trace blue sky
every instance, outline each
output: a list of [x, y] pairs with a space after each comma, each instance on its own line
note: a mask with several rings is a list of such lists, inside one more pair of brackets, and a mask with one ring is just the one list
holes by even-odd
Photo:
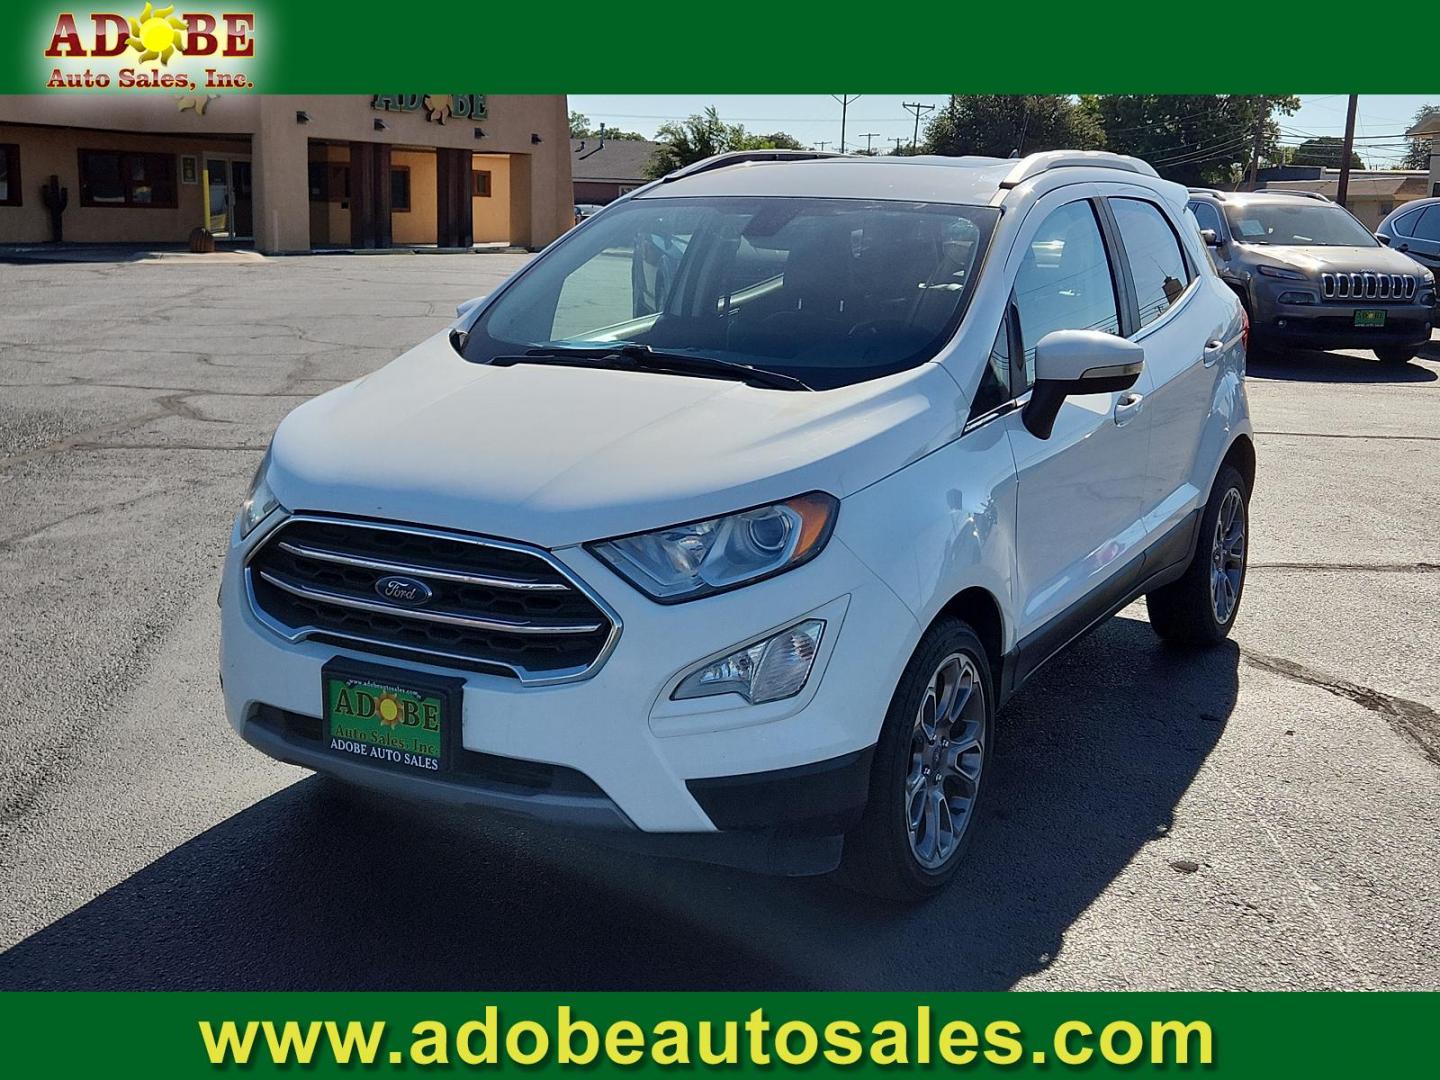
[[[826, 140], [828, 148], [839, 148], [841, 106], [828, 95], [605, 95], [571, 94], [570, 107], [589, 116], [593, 122], [650, 135], [664, 120], [679, 119], [713, 104], [727, 122], [738, 122], [755, 131], [783, 130], [811, 145]], [[1407, 95], [1361, 95], [1357, 117], [1357, 148], [1368, 165], [1379, 167], [1391, 164], [1405, 151], [1399, 137], [1420, 105], [1430, 103], [1440, 106], [1439, 92], [1431, 97]], [[849, 106], [847, 140], [852, 148], [866, 146], [865, 133], [874, 133], [875, 148], [891, 148], [897, 137], [909, 142], [915, 122], [902, 107], [902, 101], [942, 104], [946, 99], [943, 94], [884, 95], [862, 95]], [[1301, 95], [1302, 109], [1282, 121], [1286, 141], [1294, 145], [1310, 135], [1343, 135], [1346, 106], [1345, 94]]]

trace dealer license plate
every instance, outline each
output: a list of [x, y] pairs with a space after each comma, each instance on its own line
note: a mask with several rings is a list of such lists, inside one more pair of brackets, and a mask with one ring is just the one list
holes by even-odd
[[322, 676], [324, 700], [324, 729], [327, 748], [337, 754], [406, 770], [439, 771], [444, 764], [444, 748], [450, 722], [459, 722], [451, 714], [455, 695], [439, 687], [426, 688], [389, 677], [389, 669], [365, 670], [334, 670], [328, 666]]
[[1354, 311], [1354, 326], [1359, 327], [1384, 327], [1386, 323], [1386, 310], [1364, 309]]

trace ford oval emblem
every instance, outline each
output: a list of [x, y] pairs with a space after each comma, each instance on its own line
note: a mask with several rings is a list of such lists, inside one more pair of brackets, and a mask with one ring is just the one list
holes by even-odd
[[412, 577], [397, 575], [381, 577], [375, 584], [374, 589], [383, 598], [394, 603], [409, 606], [423, 604], [433, 596], [433, 592], [426, 584]]

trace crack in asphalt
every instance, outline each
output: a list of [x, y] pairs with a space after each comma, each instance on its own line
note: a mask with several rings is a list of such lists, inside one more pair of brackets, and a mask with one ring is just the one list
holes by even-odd
[[1413, 741], [1431, 763], [1440, 767], [1440, 715], [1426, 705], [1318, 672], [1292, 661], [1242, 648], [1242, 655], [1251, 666], [1303, 684], [1312, 686], [1353, 702], [1385, 719], [1396, 732]]
[[1364, 563], [1323, 563], [1289, 562], [1249, 563], [1248, 570], [1294, 571], [1305, 572], [1362, 572], [1385, 573], [1431, 573], [1440, 572], [1440, 563], [1422, 562], [1411, 563], [1368, 564]]
[[1418, 441], [1427, 442], [1440, 441], [1440, 436], [1352, 433], [1276, 431], [1255, 431], [1256, 435], [1270, 436], [1358, 440], [1401, 441]]

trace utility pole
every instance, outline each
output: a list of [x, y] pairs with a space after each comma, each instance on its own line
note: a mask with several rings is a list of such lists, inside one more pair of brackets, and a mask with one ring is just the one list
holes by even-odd
[[1259, 160], [1263, 141], [1265, 125], [1269, 115], [1268, 98], [1263, 96], [1259, 99], [1249, 172], [1250, 189], [1255, 190], [1258, 185], [1258, 176]]
[[873, 139], [879, 136], [879, 133], [864, 133], [858, 137], [867, 139], [866, 156], [873, 156]]
[[1349, 98], [1337, 190], [1337, 203], [1343, 208], [1347, 206], [1348, 191], [1354, 142], [1358, 96], [1352, 93]]
[[899, 155], [904, 141], [902, 137], [893, 137], [889, 140], [895, 143], [895, 154]]
[[918, 140], [918, 129], [921, 117], [935, 108], [935, 104], [924, 104], [918, 103], [902, 103], [905, 110], [912, 113], [915, 119], [911, 143], [912, 154], [915, 150]]
[[816, 141], [816, 150], [823, 152], [828, 144], [829, 146], [829, 141]]
[[848, 109], [848, 105], [858, 99], [861, 95], [842, 94], [838, 95], [832, 94], [831, 97], [842, 105], [842, 121], [839, 151], [843, 155], [846, 150], [846, 128]]

